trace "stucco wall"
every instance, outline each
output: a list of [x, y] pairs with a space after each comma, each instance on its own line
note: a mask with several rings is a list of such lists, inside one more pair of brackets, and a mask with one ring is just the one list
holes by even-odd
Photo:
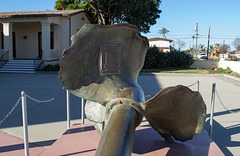
[[240, 73], [240, 61], [226, 61], [222, 59], [219, 61], [219, 67], [224, 68], [222, 69], [226, 69], [228, 67], [233, 71], [239, 73]]
[[4, 54], [4, 50], [0, 48], [0, 57]]
[[226, 69], [228, 67], [233, 71], [239, 73], [240, 73], [240, 61], [227, 61], [223, 59], [218, 60], [220, 61], [204, 60], [197, 60], [189, 67], [191, 68], [198, 69], [196, 68], [203, 69], [207, 69], [220, 68], [220, 67], [224, 69]]
[[90, 24], [88, 19], [84, 13], [80, 13], [82, 14], [78, 14], [71, 17], [72, 22], [71, 27], [71, 32], [72, 30], [71, 34], [72, 36], [76, 34], [81, 28], [84, 24]]
[[[69, 31], [70, 21], [68, 17], [63, 17], [58, 20], [56, 18], [55, 21], [58, 21], [59, 25], [58, 26], [59, 31], [54, 28], [55, 32], [54, 30], [54, 50], [53, 48], [50, 52], [50, 56], [49, 60], [54, 60], [59, 59], [62, 57], [62, 53], [64, 50], [64, 49], [68, 48], [71, 43], [69, 43]], [[89, 22], [85, 14], [80, 13], [82, 14], [77, 14], [71, 17], [71, 36], [75, 35], [81, 28], [84, 24], [89, 24]], [[59, 62], [55, 61], [47, 61], [44, 63], [45, 65], [50, 64], [56, 64]], [[61, 39], [59, 40], [56, 39]]]
[[3, 32], [3, 27], [1, 23], [0, 24], [0, 52], [2, 48], [2, 43], [1, 36]]
[[[38, 32], [41, 32], [41, 26], [40, 22], [35, 22], [27, 23], [21, 22], [23, 23], [14, 23], [13, 28], [13, 32], [15, 32], [16, 40], [16, 58], [21, 59], [32, 59], [37, 57], [38, 55]], [[24, 36], [28, 37], [24, 39]]]
[[156, 47], [169, 47], [170, 46], [169, 41], [149, 41], [149, 45], [152, 46], [156, 45]]
[[[64, 49], [69, 47], [71, 43], [70, 37], [76, 34], [81, 28], [85, 24], [89, 24], [88, 19], [84, 13], [80, 13], [70, 17], [71, 19], [71, 25], [70, 23], [69, 17], [65, 16], [54, 17], [40, 18], [24, 18], [4, 19], [0, 21], [6, 23], [12, 23], [12, 32], [15, 32], [16, 44], [16, 59], [35, 59], [38, 55], [39, 51], [38, 44], [38, 32], [42, 32], [42, 28], [49, 30], [48, 24], [50, 24], [50, 30], [54, 35], [54, 49], [48, 50], [48, 45], [43, 46], [47, 52], [45, 54], [42, 48], [44, 56], [42, 60], [49, 60], [49, 61], [53, 60], [60, 59]], [[0, 24], [0, 34], [3, 30], [3, 26], [1, 22]], [[1, 37], [0, 39], [0, 56], [1, 54]], [[71, 33], [69, 33], [69, 26], [71, 26]], [[7, 45], [5, 48], [8, 49]], [[44, 41], [44, 37], [42, 40]], [[43, 31], [46, 32], [48, 31]]]

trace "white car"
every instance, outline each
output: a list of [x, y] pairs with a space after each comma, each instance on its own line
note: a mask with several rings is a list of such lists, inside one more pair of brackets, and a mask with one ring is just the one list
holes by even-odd
[[202, 53], [198, 55], [198, 58], [203, 59], [207, 59], [207, 54], [206, 53]]

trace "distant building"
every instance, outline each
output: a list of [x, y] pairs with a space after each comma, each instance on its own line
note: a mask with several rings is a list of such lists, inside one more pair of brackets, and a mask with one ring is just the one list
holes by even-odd
[[213, 54], [213, 57], [219, 57], [220, 51], [220, 45], [221, 44], [217, 43], [216, 42]]
[[235, 56], [239, 59], [240, 59], [240, 52], [235, 52]]
[[170, 44], [173, 40], [161, 38], [155, 37], [157, 38], [152, 38], [148, 39], [149, 41], [150, 48], [151, 47], [155, 46], [154, 45], [159, 48], [160, 51], [163, 52], [169, 52], [171, 47]]
[[8, 60], [19, 59], [37, 59], [41, 60], [45, 62], [53, 62], [59, 61], [65, 48], [69, 47], [71, 43], [70, 39], [72, 35], [76, 34], [83, 25], [90, 23], [88, 19], [83, 10], [73, 10], [35, 11], [29, 11], [7, 12], [0, 12], [0, 56], [7, 52], [8, 52]]

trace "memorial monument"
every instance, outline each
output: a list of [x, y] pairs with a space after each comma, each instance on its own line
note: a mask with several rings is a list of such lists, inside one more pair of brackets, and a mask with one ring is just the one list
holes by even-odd
[[116, 156], [131, 155], [133, 144], [135, 129], [141, 122], [144, 116], [149, 123], [166, 141], [173, 142], [173, 138], [182, 141], [192, 139], [194, 134], [199, 133], [203, 130], [206, 116], [206, 106], [200, 94], [192, 91], [188, 88], [181, 85], [165, 88], [155, 95], [152, 99], [145, 101], [144, 97], [144, 93], [141, 87], [137, 82], [137, 78], [140, 71], [144, 64], [145, 56], [149, 46], [147, 38], [141, 36], [136, 27], [128, 24], [119, 24], [115, 25], [104, 26], [96, 25], [84, 25], [80, 31], [72, 37], [72, 44], [68, 49], [64, 50], [60, 64], [59, 79], [70, 92], [77, 96], [88, 100], [85, 108], [87, 117], [94, 125], [101, 136], [95, 155], [108, 156]]

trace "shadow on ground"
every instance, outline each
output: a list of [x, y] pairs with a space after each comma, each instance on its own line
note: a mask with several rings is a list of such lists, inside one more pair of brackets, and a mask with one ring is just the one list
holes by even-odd
[[[53, 74], [1, 74], [0, 79], [0, 84], [1, 88], [0, 92], [1, 98], [0, 120], [2, 120], [6, 114], [10, 111], [20, 97], [21, 91], [25, 91], [27, 95], [28, 95], [38, 100], [48, 100], [58, 95], [53, 101], [46, 103], [41, 103], [33, 101], [27, 98], [27, 107], [28, 121], [28, 125], [32, 125], [48, 123], [66, 121], [67, 110], [66, 105], [66, 90], [62, 90], [63, 86], [61, 82], [58, 82], [58, 77], [57, 73]], [[154, 75], [140, 75], [138, 79], [139, 83], [142, 87], [144, 91], [145, 95], [147, 95], [146, 100], [150, 98], [162, 89], [161, 86]], [[22, 111], [21, 100], [19, 104], [12, 114], [0, 125], [0, 128], [6, 128], [22, 126]], [[81, 119], [81, 99], [71, 94], [70, 97], [70, 108], [71, 120], [77, 119]]]
[[[233, 156], [233, 155], [229, 150], [227, 147], [240, 147], [240, 141], [232, 141], [231, 138], [232, 135], [239, 134], [240, 132], [240, 124], [233, 125], [228, 127], [224, 127], [215, 120], [213, 120], [213, 126], [212, 137], [213, 139], [222, 151], [226, 156]], [[222, 111], [224, 112], [220, 112], [214, 113], [214, 117], [216, 116], [228, 114], [231, 113], [228, 111]], [[209, 132], [210, 124], [210, 119], [206, 121], [205, 125], [205, 129], [208, 133]], [[233, 112], [239, 112], [240, 110], [240, 109], [234, 109]], [[207, 117], [211, 116], [208, 113]]]

